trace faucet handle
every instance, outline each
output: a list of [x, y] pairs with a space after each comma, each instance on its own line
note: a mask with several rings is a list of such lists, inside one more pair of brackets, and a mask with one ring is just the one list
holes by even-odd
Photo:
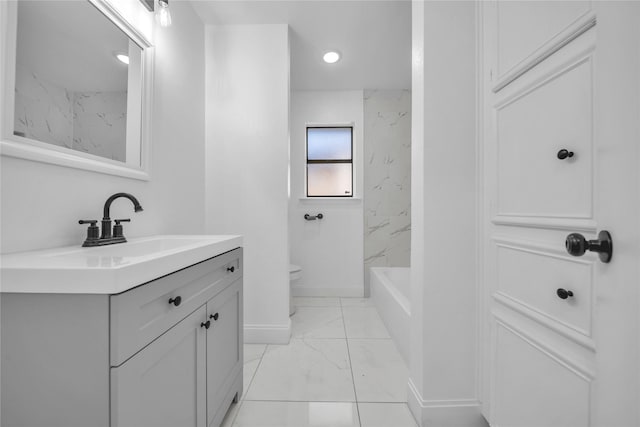
[[90, 224], [87, 230], [87, 241], [92, 240], [97, 240], [99, 237], [99, 229], [97, 225], [96, 225], [98, 221], [96, 220], [79, 220], [78, 223], [81, 224]]
[[116, 219], [114, 220], [115, 224], [113, 227], [113, 236], [114, 238], [123, 237], [123, 226], [120, 224], [123, 222], [129, 222], [132, 220], [130, 219]]

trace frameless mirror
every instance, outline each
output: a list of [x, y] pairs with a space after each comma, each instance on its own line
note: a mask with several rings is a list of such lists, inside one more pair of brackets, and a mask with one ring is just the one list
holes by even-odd
[[149, 116], [150, 44], [102, 1], [21, 0], [10, 4], [6, 11], [9, 18], [9, 24], [15, 23], [13, 30], [14, 42], [6, 51], [5, 71], [14, 78], [5, 80], [6, 110], [3, 125], [3, 154], [137, 178], [146, 179], [146, 144]]

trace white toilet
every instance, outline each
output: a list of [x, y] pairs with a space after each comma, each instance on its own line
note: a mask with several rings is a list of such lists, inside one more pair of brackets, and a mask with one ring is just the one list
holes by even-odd
[[292, 264], [291, 263], [289, 269], [290, 291], [290, 316], [294, 314], [296, 310], [293, 301], [293, 283], [302, 277], [302, 270], [300, 266]]

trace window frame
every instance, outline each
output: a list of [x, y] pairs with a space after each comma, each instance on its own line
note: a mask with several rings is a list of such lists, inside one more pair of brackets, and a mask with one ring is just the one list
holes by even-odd
[[[318, 199], [327, 198], [336, 198], [353, 199], [355, 191], [354, 184], [354, 129], [354, 125], [307, 125], [305, 131], [305, 197], [308, 198]], [[348, 195], [309, 195], [309, 179], [308, 175], [309, 169], [309, 164], [351, 164], [351, 193]], [[350, 129], [350, 149], [351, 155], [349, 160], [345, 159], [309, 159], [309, 129]]]

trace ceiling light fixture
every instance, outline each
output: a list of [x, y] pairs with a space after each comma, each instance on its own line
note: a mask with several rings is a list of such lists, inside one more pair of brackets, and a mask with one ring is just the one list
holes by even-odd
[[172, 20], [171, 15], [169, 9], [168, 0], [158, 0], [158, 9], [155, 16], [156, 20], [161, 27], [167, 27], [171, 25]]
[[121, 62], [127, 65], [129, 65], [129, 58], [126, 54], [120, 53], [115, 53], [115, 57]]
[[336, 51], [328, 51], [323, 55], [323, 59], [326, 63], [331, 64], [335, 63], [339, 61], [341, 57], [340, 53]]

